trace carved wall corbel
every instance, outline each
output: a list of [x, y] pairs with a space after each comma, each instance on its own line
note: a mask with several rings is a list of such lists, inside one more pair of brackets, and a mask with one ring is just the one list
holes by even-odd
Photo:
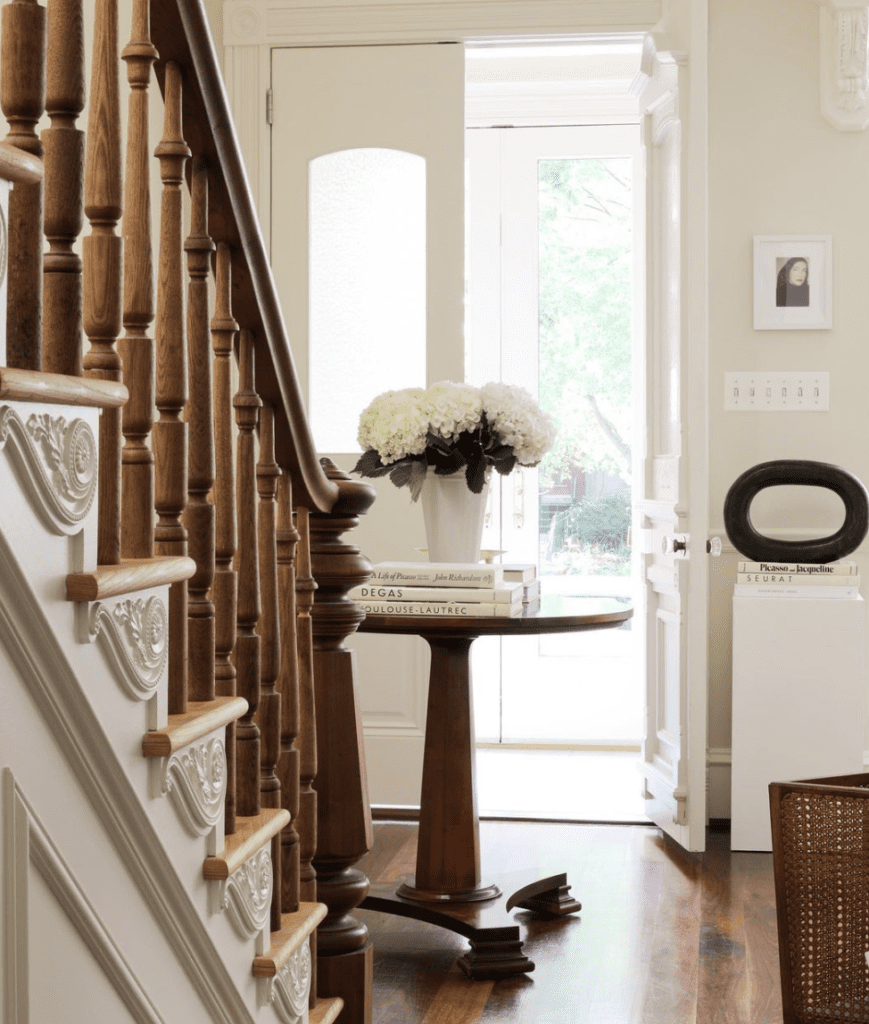
[[869, 3], [852, 0], [824, 0], [820, 8], [820, 94], [822, 115], [841, 132], [862, 130], [869, 126]]

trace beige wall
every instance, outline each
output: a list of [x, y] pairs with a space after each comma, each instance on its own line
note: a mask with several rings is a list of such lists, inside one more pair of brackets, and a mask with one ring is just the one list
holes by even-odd
[[[803, 458], [839, 464], [869, 483], [865, 382], [869, 373], [869, 289], [866, 285], [869, 204], [865, 199], [869, 154], [869, 132], [839, 132], [824, 119], [819, 108], [819, 7], [805, 0], [710, 0], [709, 39], [710, 364], [710, 530], [723, 536], [722, 504], [731, 482], [748, 467], [767, 460]], [[752, 324], [752, 236], [756, 234], [831, 234], [834, 254], [833, 329], [825, 331], [754, 331]], [[728, 370], [825, 370], [830, 372], [830, 412], [820, 414], [723, 412], [724, 373]], [[713, 751], [730, 748], [731, 598], [737, 555], [726, 544], [724, 557], [712, 562], [709, 746]], [[760, 496], [753, 507], [755, 525], [763, 532], [807, 526], [817, 536], [842, 524], [842, 504], [829, 492], [799, 488], [777, 488]], [[865, 581], [869, 581], [865, 544], [856, 554]], [[711, 807], [713, 817], [723, 813], [721, 807]]]

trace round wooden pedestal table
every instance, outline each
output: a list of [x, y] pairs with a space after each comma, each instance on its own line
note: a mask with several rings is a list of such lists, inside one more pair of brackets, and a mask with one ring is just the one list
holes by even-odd
[[535, 964], [522, 953], [519, 929], [507, 912], [516, 907], [561, 917], [582, 908], [570, 895], [565, 874], [509, 885], [510, 897], [504, 902], [505, 882], [481, 877], [479, 830], [475, 777], [473, 710], [470, 670], [470, 648], [477, 636], [521, 636], [617, 628], [633, 615], [633, 609], [613, 598], [544, 597], [537, 612], [514, 617], [451, 617], [408, 615], [368, 615], [359, 628], [359, 632], [420, 635], [429, 645], [431, 654], [416, 872], [396, 889], [374, 885], [361, 907], [434, 923], [469, 938], [472, 949], [457, 962], [471, 978], [487, 978], [531, 971]]

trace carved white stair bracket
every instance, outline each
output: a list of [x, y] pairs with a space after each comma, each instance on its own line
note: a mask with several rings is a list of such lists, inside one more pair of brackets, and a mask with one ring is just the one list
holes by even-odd
[[260, 1000], [263, 1005], [271, 1004], [279, 1019], [286, 1024], [306, 1024], [309, 995], [311, 983], [311, 954], [309, 941], [305, 941], [291, 956], [275, 977], [267, 979], [259, 979]]
[[162, 794], [169, 796], [183, 824], [192, 836], [204, 836], [217, 824], [223, 812], [223, 801], [227, 784], [226, 754], [222, 737], [213, 736], [203, 742], [191, 745], [164, 759], [155, 759], [152, 763], [159, 764]]
[[114, 670], [114, 675], [124, 693], [133, 700], [144, 700], [150, 698], [157, 688], [163, 675], [168, 653], [168, 617], [165, 602], [154, 595], [146, 599], [124, 599], [117, 602], [96, 602], [91, 605], [88, 617], [88, 641], [97, 640]]
[[94, 500], [97, 484], [97, 444], [91, 428], [84, 420], [76, 418], [69, 422], [63, 417], [44, 413], [31, 413], [25, 422], [13, 407], [0, 404], [0, 450], [7, 446], [34, 510], [54, 533], [70, 535], [78, 531]]
[[820, 24], [820, 90], [822, 115], [841, 132], [862, 130], [869, 126], [869, 3], [852, 0], [824, 0], [819, 12]]
[[214, 886], [216, 891], [216, 912], [224, 912], [241, 938], [248, 939], [262, 931], [268, 921], [273, 888], [273, 866], [269, 848], [265, 847], [258, 852], [256, 856], [247, 861], [226, 880], [218, 882], [209, 882], [209, 886]]

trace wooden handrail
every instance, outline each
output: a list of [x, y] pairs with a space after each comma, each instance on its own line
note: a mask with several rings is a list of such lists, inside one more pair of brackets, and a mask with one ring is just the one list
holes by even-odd
[[151, 36], [161, 56], [155, 70], [162, 90], [166, 62], [174, 61], [195, 71], [184, 81], [183, 116], [186, 138], [193, 151], [206, 158], [211, 168], [220, 170], [210, 178], [210, 237], [230, 243], [232, 250], [233, 311], [235, 318], [253, 333], [256, 340], [256, 392], [275, 409], [276, 461], [291, 472], [295, 500], [321, 512], [337, 511], [343, 489], [325, 475], [315, 449], [270, 266], [233, 127], [219, 65], [212, 44], [207, 19], [200, 0], [151, 0]]
[[43, 180], [44, 174], [43, 161], [38, 157], [17, 148], [6, 142], [0, 141], [0, 179], [15, 182], [21, 182], [29, 184], [36, 184]]

